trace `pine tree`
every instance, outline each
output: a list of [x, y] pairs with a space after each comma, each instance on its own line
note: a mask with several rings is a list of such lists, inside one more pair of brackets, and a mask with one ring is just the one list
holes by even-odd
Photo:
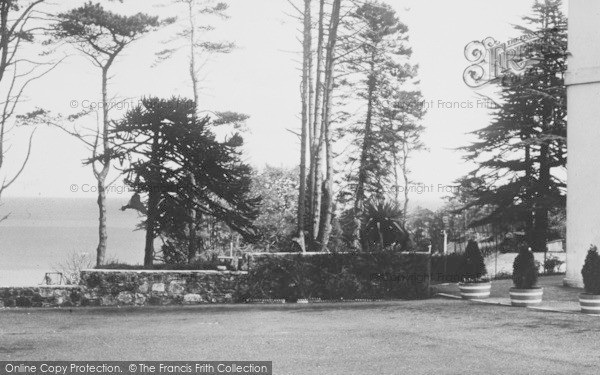
[[[364, 247], [360, 239], [361, 226], [360, 222], [367, 198], [385, 199], [386, 187], [394, 183], [389, 180], [389, 171], [395, 168], [393, 151], [399, 146], [400, 135], [398, 123], [402, 123], [400, 112], [391, 110], [398, 102], [391, 99], [390, 92], [398, 93], [398, 88], [416, 75], [416, 69], [407, 62], [412, 53], [408, 45], [408, 28], [397, 16], [391, 6], [375, 1], [370, 1], [359, 5], [353, 13], [350, 21], [346, 22], [346, 28], [353, 30], [347, 33], [353, 36], [346, 39], [343, 45], [345, 60], [344, 67], [347, 77], [343, 83], [351, 88], [354, 97], [364, 104], [364, 110], [355, 124], [340, 129], [340, 133], [352, 143], [356, 151], [348, 160], [348, 165], [355, 165], [355, 169], [346, 176], [348, 185], [343, 195], [352, 197], [354, 224], [354, 232], [353, 247], [358, 249]], [[402, 109], [404, 103], [395, 109]]]
[[[199, 214], [195, 217], [196, 225], [210, 217], [225, 223], [249, 241], [253, 241], [259, 236], [252, 222], [258, 215], [259, 198], [251, 196], [251, 168], [240, 160], [243, 139], [237, 134], [223, 142], [218, 142], [210, 129], [209, 117], [200, 118], [196, 117], [196, 106], [193, 100], [175, 98], [168, 100], [153, 98], [145, 98], [141, 105], [129, 111], [123, 120], [116, 125], [114, 131], [116, 146], [113, 156], [129, 163], [124, 170], [127, 176], [126, 181], [135, 192], [147, 194], [146, 240], [144, 266], [152, 265], [154, 257], [153, 241], [160, 234], [185, 243], [187, 225], [191, 219], [188, 213], [193, 211]], [[197, 255], [189, 253], [188, 260]], [[190, 183], [191, 175], [197, 183]]]
[[109, 134], [111, 125], [109, 115], [110, 108], [108, 96], [108, 82], [111, 69], [117, 58], [125, 48], [145, 34], [171, 21], [167, 20], [161, 21], [156, 17], [140, 13], [130, 16], [120, 15], [107, 10], [99, 3], [87, 2], [82, 6], [57, 15], [57, 21], [52, 31], [55, 37], [61, 42], [67, 42], [89, 59], [101, 71], [101, 86], [102, 108], [101, 124], [93, 134], [82, 134], [75, 131], [67, 131], [81, 140], [91, 149], [93, 156], [90, 163], [97, 183], [99, 216], [99, 241], [97, 249], [97, 265], [101, 266], [105, 257], [108, 237], [106, 219], [106, 183], [111, 165], [111, 147]]
[[525, 68], [522, 76], [510, 76], [503, 79], [504, 85], [501, 89], [500, 107], [490, 125], [474, 132], [480, 140], [462, 149], [467, 153], [464, 159], [478, 164], [477, 168], [459, 181], [461, 188], [466, 192], [468, 203], [462, 208], [481, 207], [483, 213], [469, 224], [474, 227], [490, 223], [518, 223], [525, 234], [524, 240], [535, 251], [544, 251], [548, 233], [550, 213], [565, 206], [565, 183], [555, 171], [566, 167], [566, 89], [564, 83], [567, 53], [567, 21], [561, 10], [561, 0], [546, 0], [533, 5], [533, 16], [522, 18], [534, 27], [533, 31], [520, 25], [516, 29], [525, 34], [535, 33], [537, 39], [529, 42], [524, 52], [528, 58], [535, 63]]
[[383, 91], [379, 111], [381, 118], [379, 125], [380, 140], [385, 152], [382, 156], [391, 161], [393, 195], [395, 202], [401, 202], [400, 191], [403, 190], [403, 224], [408, 216], [409, 188], [411, 183], [409, 162], [415, 153], [425, 149], [425, 145], [421, 138], [425, 128], [420, 122], [425, 113], [421, 92], [416, 89], [409, 91], [402, 88], [402, 83], [391, 82], [388, 88]]
[[[306, 249], [327, 251], [327, 246], [332, 229], [333, 213], [333, 158], [331, 128], [333, 121], [333, 92], [336, 86], [336, 68], [338, 61], [338, 30], [341, 19], [342, 0], [333, 0], [329, 6], [325, 0], [318, 0], [318, 14], [316, 22], [313, 22], [313, 5], [316, 3], [311, 0], [303, 0], [303, 7], [293, 6], [299, 14], [299, 19], [303, 22], [302, 51], [301, 117], [300, 146], [299, 192], [298, 196], [297, 235], [294, 240], [304, 252]], [[313, 33], [313, 27], [317, 25], [316, 42]]]

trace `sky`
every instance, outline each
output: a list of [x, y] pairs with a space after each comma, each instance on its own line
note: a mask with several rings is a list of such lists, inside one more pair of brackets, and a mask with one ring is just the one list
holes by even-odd
[[[412, 180], [432, 187], [415, 199], [440, 202], [455, 180], [471, 168], [455, 149], [474, 140], [466, 133], [488, 125], [491, 112], [473, 89], [465, 85], [461, 75], [469, 64], [464, 55], [464, 48], [469, 42], [491, 37], [504, 42], [518, 35], [511, 25], [521, 23], [521, 17], [529, 13], [533, 1], [525, 0], [384, 0], [396, 9], [401, 20], [408, 25], [413, 62], [419, 65], [420, 86], [428, 112], [423, 121], [426, 131], [423, 138], [429, 150], [415, 156], [411, 162]], [[245, 159], [258, 169], [267, 164], [277, 166], [296, 166], [299, 159], [299, 140], [291, 131], [299, 130], [300, 94], [299, 24], [291, 15], [294, 11], [288, 2], [280, 0], [229, 0], [231, 19], [218, 25], [217, 39], [234, 41], [239, 47], [231, 54], [214, 57], [204, 68], [205, 79], [200, 97], [201, 107], [215, 111], [228, 110], [245, 113], [249, 116]], [[18, 181], [5, 192], [5, 197], [88, 197], [95, 200], [94, 181], [90, 167], [82, 166], [81, 161], [89, 155], [85, 148], [76, 140], [50, 127], [40, 126], [36, 132], [32, 154], [26, 169]], [[184, 52], [154, 67], [155, 53], [161, 50], [174, 29], [167, 29], [147, 36], [131, 45], [115, 63], [109, 87], [110, 96], [116, 101], [125, 100], [121, 110], [112, 110], [111, 117], [117, 119], [143, 96], [192, 96], [187, 71], [187, 56]], [[21, 113], [38, 106], [66, 116], [100, 101], [100, 71], [86, 59], [74, 53], [48, 75], [31, 85], [26, 93], [27, 99], [18, 109]], [[101, 1], [113, 10], [128, 13], [139, 11], [163, 17], [177, 13], [177, 8], [160, 6], [168, 0], [126, 0], [123, 4]], [[11, 148], [2, 175], [11, 174], [23, 158], [28, 129], [18, 128], [11, 136]], [[128, 193], [118, 180], [110, 193], [114, 197]], [[82, 2], [70, 0], [60, 4], [69, 8]]]

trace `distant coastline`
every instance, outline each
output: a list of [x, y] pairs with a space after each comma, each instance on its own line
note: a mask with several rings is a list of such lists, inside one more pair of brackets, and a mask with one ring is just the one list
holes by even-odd
[[[93, 257], [98, 240], [97, 217], [97, 206], [94, 198], [47, 198], [3, 197], [0, 213], [11, 213], [10, 217], [0, 225], [0, 286], [37, 285], [42, 281], [45, 273], [53, 271], [58, 264], [65, 262], [70, 255], [86, 253]], [[134, 264], [141, 263], [143, 259], [144, 233], [133, 229], [140, 220], [135, 212], [119, 210], [126, 198], [109, 198], [107, 202], [108, 230], [108, 257]]]

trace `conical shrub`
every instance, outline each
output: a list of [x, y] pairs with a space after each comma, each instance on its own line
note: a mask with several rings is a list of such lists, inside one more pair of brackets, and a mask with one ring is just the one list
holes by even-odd
[[600, 295], [600, 256], [597, 247], [592, 245], [588, 251], [581, 273], [583, 278], [584, 286], [586, 292], [591, 294]]
[[519, 289], [529, 289], [534, 287], [537, 285], [538, 273], [533, 253], [528, 248], [522, 247], [513, 264], [513, 275], [512, 275], [514, 286]]
[[481, 278], [487, 274], [487, 270], [485, 265], [484, 258], [482, 254], [476, 241], [472, 240], [469, 240], [464, 255], [464, 259], [462, 277], [463, 281], [474, 281], [481, 280]]

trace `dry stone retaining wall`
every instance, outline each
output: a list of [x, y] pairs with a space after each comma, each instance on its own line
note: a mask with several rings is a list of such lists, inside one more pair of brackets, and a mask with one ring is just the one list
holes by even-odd
[[156, 271], [142, 270], [138, 271], [118, 270], [86, 270], [81, 272], [81, 284], [83, 288], [83, 304], [99, 306], [130, 305], [161, 305], [182, 304], [227, 303], [236, 302], [236, 294], [240, 284], [247, 273], [239, 271]]
[[82, 287], [77, 285], [72, 286], [68, 285], [61, 285], [59, 286], [46, 286], [24, 287], [0, 287], [0, 308], [5, 307], [69, 307], [81, 305], [83, 296]]
[[0, 308], [9, 307], [49, 307], [153, 305], [224, 303], [236, 302], [238, 289], [248, 273], [240, 271], [175, 271], [123, 270], [83, 270], [81, 274], [81, 281], [79, 285], [42, 286], [24, 287], [0, 287]]

